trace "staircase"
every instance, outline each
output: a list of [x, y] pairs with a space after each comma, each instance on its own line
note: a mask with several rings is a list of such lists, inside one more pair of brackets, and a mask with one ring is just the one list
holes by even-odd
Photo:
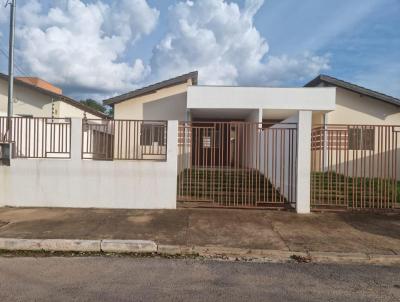
[[199, 201], [210, 202], [221, 206], [252, 207], [264, 207], [273, 206], [280, 207], [284, 205], [287, 201], [265, 176], [257, 170], [253, 169], [241, 169], [219, 168], [210, 169], [196, 168], [186, 169], [179, 174], [178, 181], [178, 200], [183, 201]]

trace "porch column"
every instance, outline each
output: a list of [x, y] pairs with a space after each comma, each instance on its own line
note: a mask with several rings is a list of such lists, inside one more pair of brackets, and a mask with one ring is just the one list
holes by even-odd
[[310, 196], [311, 158], [311, 140], [312, 118], [312, 111], [304, 111], [300, 110], [302, 111], [298, 111], [298, 119], [297, 148], [297, 185], [296, 208], [297, 213], [305, 214], [310, 213]]

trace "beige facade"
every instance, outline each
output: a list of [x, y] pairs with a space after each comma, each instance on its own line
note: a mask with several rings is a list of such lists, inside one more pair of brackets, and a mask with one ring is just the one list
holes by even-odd
[[[86, 117], [90, 119], [97, 119], [103, 117], [102, 113], [92, 114], [93, 110], [89, 109], [85, 111], [83, 106], [79, 104], [75, 105], [72, 105], [73, 101], [72, 100], [68, 102], [64, 100], [64, 96], [55, 94], [51, 92], [47, 93], [47, 92], [25, 83], [23, 84], [16, 80], [14, 87], [14, 96], [13, 111], [14, 115], [19, 116], [46, 117], [61, 117], [59, 118], [70, 117], [83, 118], [86, 112]], [[0, 78], [0, 112], [7, 113], [8, 93], [8, 79]]]
[[[400, 125], [400, 107], [386, 102], [339, 87], [337, 87], [336, 102], [336, 110], [326, 113], [325, 118], [325, 124], [348, 124], [371, 125]], [[324, 113], [313, 113], [313, 125], [316, 126], [324, 123]]]
[[114, 104], [114, 119], [153, 120], [178, 120], [182, 121], [187, 119], [187, 87], [193, 84], [190, 79], [187, 82], [172, 86], [162, 88], [154, 92], [143, 95]]
[[[321, 127], [325, 123], [329, 131], [325, 134], [328, 138], [325, 144], [325, 151], [317, 150], [313, 151], [313, 157], [315, 165], [315, 171], [325, 171], [329, 170], [341, 174], [360, 177], [383, 177], [386, 179], [400, 179], [400, 165], [396, 164], [396, 158], [400, 158], [400, 152], [399, 145], [400, 139], [400, 107], [381, 100], [339, 87], [337, 87], [336, 105], [336, 109], [325, 114], [321, 113], [313, 113], [313, 128]], [[350, 133], [346, 125], [350, 125], [356, 131], [370, 131], [369, 139], [373, 141], [372, 145], [367, 148], [360, 148], [354, 149], [349, 147], [349, 141], [345, 140]], [[339, 147], [337, 141], [342, 142], [343, 146]], [[399, 127], [382, 127], [384, 126], [399, 126]], [[361, 125], [372, 126], [376, 127], [364, 127]], [[364, 139], [367, 136], [363, 134]]]

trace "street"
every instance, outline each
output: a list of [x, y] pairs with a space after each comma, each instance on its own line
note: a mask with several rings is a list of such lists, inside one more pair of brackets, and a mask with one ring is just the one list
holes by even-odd
[[18, 257], [12, 258], [0, 257], [0, 301], [212, 301], [390, 301], [400, 301], [400, 267], [359, 266], [355, 265], [329, 265], [286, 263], [285, 264], [229, 262], [205, 260], [120, 257]]

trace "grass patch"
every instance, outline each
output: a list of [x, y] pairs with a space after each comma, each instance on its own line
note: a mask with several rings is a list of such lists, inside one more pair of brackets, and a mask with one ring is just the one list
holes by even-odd
[[371, 201], [387, 198], [387, 201], [391, 202], [396, 200], [398, 206], [400, 203], [400, 181], [394, 181], [390, 179], [375, 178], [349, 177], [333, 172], [313, 172], [311, 176], [312, 188], [312, 194], [316, 196], [316, 198], [329, 195], [333, 200], [336, 196], [347, 197], [350, 201], [358, 198], [361, 200]]

